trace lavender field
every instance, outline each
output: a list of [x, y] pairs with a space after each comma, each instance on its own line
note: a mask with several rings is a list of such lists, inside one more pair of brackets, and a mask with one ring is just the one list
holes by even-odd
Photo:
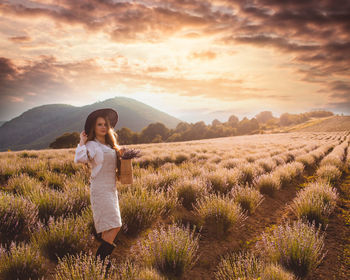
[[[89, 193], [90, 165], [73, 163], [75, 149], [47, 150], [30, 150], [0, 153], [0, 279], [211, 279], [221, 280], [238, 279], [348, 279], [350, 259], [348, 248], [341, 234], [349, 233], [349, 228], [338, 219], [339, 205], [343, 205], [341, 215], [350, 222], [348, 199], [349, 188], [343, 189], [350, 171], [350, 131], [338, 132], [303, 132], [239, 136], [183, 142], [127, 145], [142, 151], [142, 157], [133, 160], [134, 183], [130, 185], [117, 184], [123, 226], [115, 241], [117, 246], [112, 255], [113, 266], [107, 277], [103, 278], [104, 266], [92, 259], [99, 244], [93, 224]], [[344, 254], [339, 262], [339, 254]]]

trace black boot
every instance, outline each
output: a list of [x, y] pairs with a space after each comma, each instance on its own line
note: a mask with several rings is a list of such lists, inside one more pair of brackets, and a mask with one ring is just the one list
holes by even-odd
[[[96, 252], [96, 260], [98, 256], [99, 256], [103, 264], [104, 264], [105, 260], [106, 257], [111, 255], [112, 252], [116, 246], [114, 243], [112, 244], [102, 239], [102, 242]], [[106, 267], [106, 274], [107, 274], [111, 266], [111, 264], [110, 260], [109, 260]]]

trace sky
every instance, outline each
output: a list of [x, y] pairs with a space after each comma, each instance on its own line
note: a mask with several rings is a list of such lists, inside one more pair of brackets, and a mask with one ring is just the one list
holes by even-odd
[[199, 1], [181, 0], [142, 0], [138, 1], [90, 0], [65, 0], [7, 1], [1, 0], [0, 5], [0, 121], [7, 121], [36, 106], [61, 103], [82, 106], [118, 96], [133, 98], [187, 122], [204, 121], [208, 123], [215, 119], [226, 122], [230, 115], [250, 118], [262, 111], [272, 111], [275, 117], [285, 112], [300, 113], [315, 110], [328, 110], [338, 114], [350, 115], [350, 0], [255, 0], [247, 1], [227, 0]]

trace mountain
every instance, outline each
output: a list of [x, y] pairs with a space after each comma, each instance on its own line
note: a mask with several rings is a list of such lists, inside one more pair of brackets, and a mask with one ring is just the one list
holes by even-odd
[[131, 98], [123, 97], [116, 97], [107, 100], [80, 107], [64, 104], [52, 104], [35, 107], [23, 113], [19, 116], [11, 120], [4, 123], [0, 128], [0, 151], [31, 149], [39, 149], [48, 148], [49, 144], [54, 141], [57, 137], [67, 132], [82, 132], [86, 118], [93, 111], [102, 108], [110, 108], [114, 109], [118, 112], [119, 118], [115, 130], [127, 127], [134, 131], [138, 132], [151, 123], [160, 122], [169, 128], [174, 128], [181, 120], [171, 116], [150, 106]]
[[0, 121], [0, 128], [5, 122], [7, 121]]

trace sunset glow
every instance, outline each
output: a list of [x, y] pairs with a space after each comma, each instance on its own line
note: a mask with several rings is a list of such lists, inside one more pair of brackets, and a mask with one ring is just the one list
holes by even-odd
[[284, 112], [297, 113], [318, 109], [330, 110], [336, 113], [350, 114], [350, 70], [349, 1], [282, 1], [272, 0], [238, 1], [221, 0], [209, 1], [184, 1], [180, 0], [152, 1], [99, 1], [95, 0], [77, 1], [23, 1], [3, 1], [0, 5], [0, 120], [10, 120], [30, 108], [44, 104], [63, 103], [81, 106], [117, 96], [131, 97], [186, 121], [193, 122], [202, 120], [209, 122], [216, 118], [225, 122], [231, 114], [251, 117], [263, 110], [269, 110], [278, 115]]

